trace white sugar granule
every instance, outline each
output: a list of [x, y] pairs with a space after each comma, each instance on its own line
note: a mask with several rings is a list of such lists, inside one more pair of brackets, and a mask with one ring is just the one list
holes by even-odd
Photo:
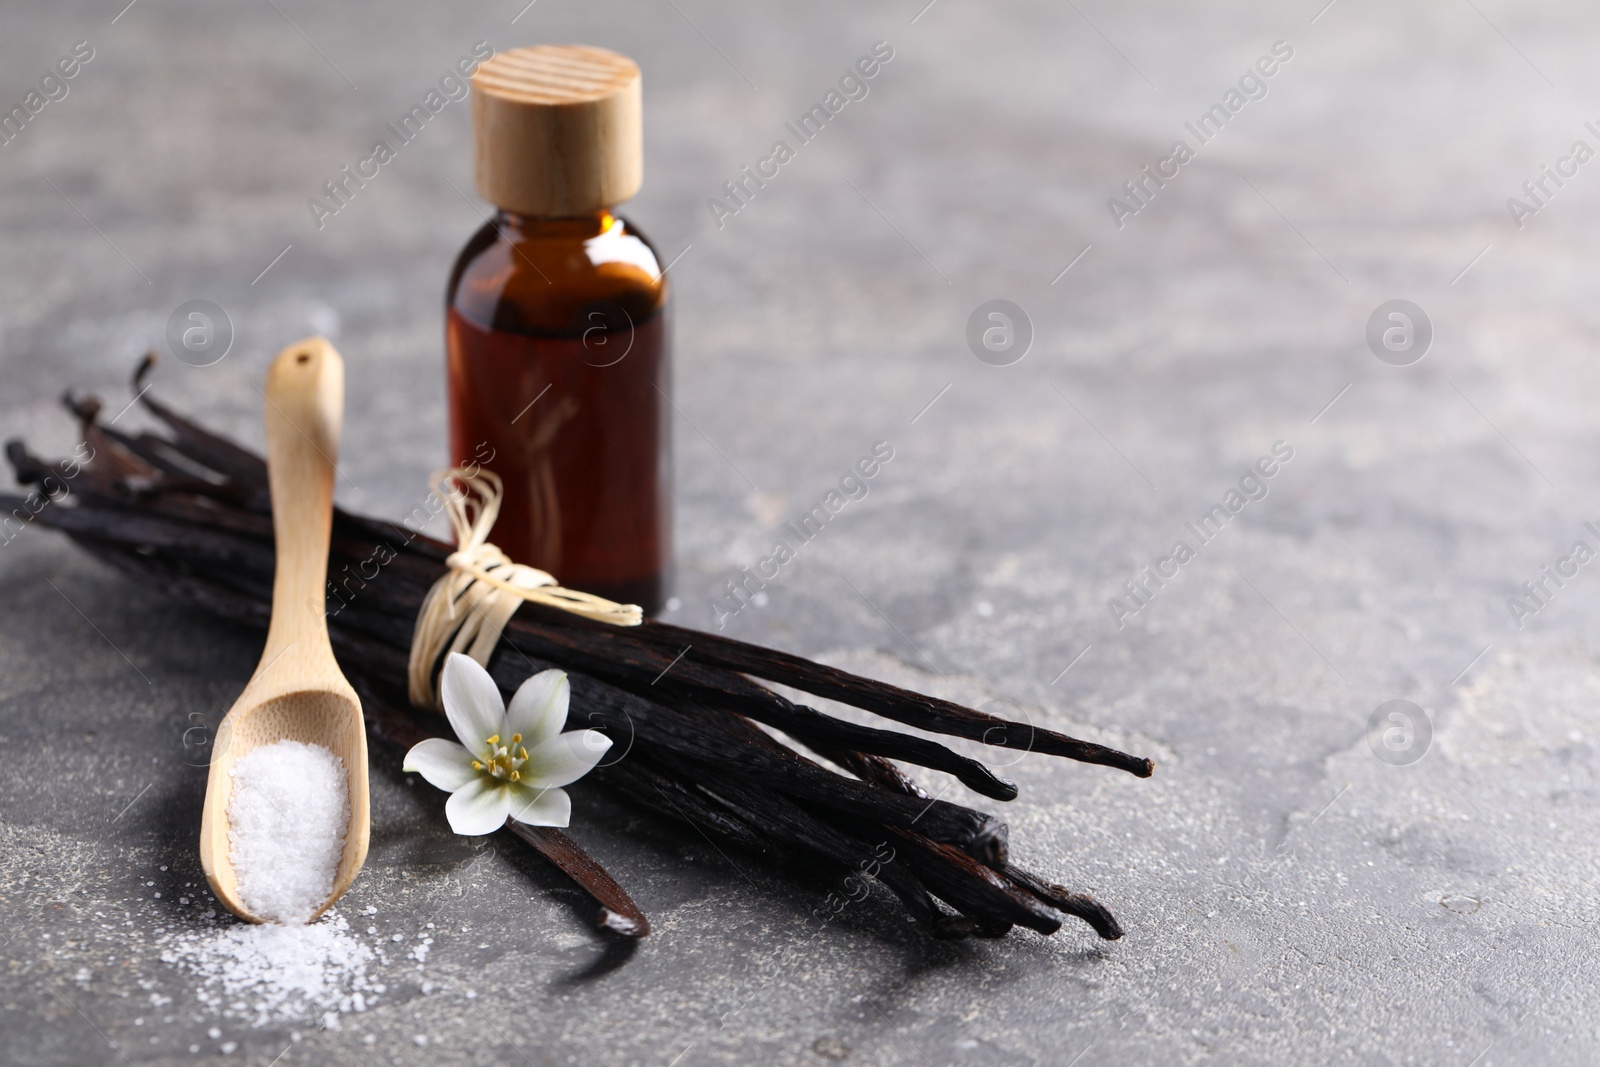
[[256, 748], [237, 761], [232, 768], [232, 794], [228, 806], [230, 857], [237, 879], [239, 897], [253, 915], [279, 923], [305, 923], [330, 897], [342, 853], [349, 819], [347, 775], [342, 759], [320, 745], [285, 740]]
[[332, 1014], [364, 1011], [386, 987], [368, 977], [366, 969], [375, 956], [372, 950], [352, 936], [343, 917], [331, 912], [312, 925], [241, 924], [175, 935], [163, 941], [161, 960], [181, 967], [201, 980], [196, 998], [209, 1010], [259, 1026], [298, 1019], [312, 1021]]

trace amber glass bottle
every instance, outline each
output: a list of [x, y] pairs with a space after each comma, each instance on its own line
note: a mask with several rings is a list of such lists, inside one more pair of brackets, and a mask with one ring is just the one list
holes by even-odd
[[610, 209], [636, 192], [639, 182], [638, 68], [624, 57], [598, 49], [545, 46], [500, 54], [482, 66], [473, 81], [478, 191], [499, 210], [461, 251], [448, 284], [446, 331], [452, 461], [476, 461], [501, 477], [506, 492], [491, 540], [515, 560], [552, 572], [564, 585], [659, 611], [665, 596], [671, 557], [670, 373], [666, 283], [656, 251], [642, 235]]

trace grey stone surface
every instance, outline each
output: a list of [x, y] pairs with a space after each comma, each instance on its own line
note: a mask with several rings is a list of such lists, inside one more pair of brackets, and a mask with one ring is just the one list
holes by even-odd
[[[438, 795], [376, 758], [372, 858], [342, 908], [387, 947], [386, 994], [340, 1024], [252, 1027], [209, 1014], [158, 942], [203, 922], [195, 839], [203, 780], [183, 733], [227, 708], [253, 666], [259, 638], [169, 603], [35, 529], [0, 546], [0, 1041], [13, 1064], [183, 1063], [878, 1064], [1316, 1063], [1583, 1064], [1600, 1060], [1595, 924], [1599, 613], [1591, 565], [1517, 628], [1505, 600], [1594, 533], [1600, 307], [1592, 298], [1600, 161], [1580, 167], [1519, 230], [1505, 202], [1582, 139], [1596, 149], [1595, 12], [1582, 4], [1183, 3], [763, 5], [581, 3], [216, 5], [119, 1], [0, 8], [0, 100], [8, 108], [80, 39], [95, 58], [0, 154], [0, 429], [63, 453], [72, 435], [53, 398], [72, 385], [122, 404], [130, 365], [186, 299], [216, 300], [238, 328], [232, 352], [213, 367], [165, 362], [156, 388], [226, 430], [259, 442], [256, 383], [275, 349], [313, 330], [333, 336], [351, 372], [341, 500], [370, 513], [404, 514], [443, 457], [440, 295], [453, 253], [475, 227], [467, 106], [453, 103], [319, 231], [305, 203], [473, 45], [581, 39], [631, 52], [646, 70], [647, 181], [628, 213], [676, 257], [679, 621], [709, 626], [708, 595], [880, 438], [897, 453], [882, 474], [729, 631], [1153, 755], [1152, 781], [1026, 755], [1007, 768], [1023, 792], [1006, 810], [1019, 856], [1112, 904], [1129, 936], [1103, 945], [1084, 928], [963, 944], [927, 943], [876, 895], [812, 938], [805, 920], [830, 886], [799, 885], [580, 787], [573, 831], [631, 888], [657, 929], [629, 960], [595, 937], [559, 879], [498, 841], [492, 853], [447, 833]], [[720, 229], [705, 204], [880, 39], [895, 57], [853, 102]], [[1279, 39], [1294, 57], [1120, 229], [1105, 203], [1227, 91]], [[1425, 308], [1437, 334], [1424, 360], [1401, 368], [1377, 360], [1363, 338], [1370, 312], [1397, 297]], [[994, 297], [1025, 308], [1036, 336], [1020, 363], [991, 367], [966, 348], [968, 314]], [[1280, 440], [1294, 456], [1208, 545], [1184, 530]], [[1367, 720], [1397, 698], [1427, 709], [1433, 742], [1414, 763], [1377, 758]], [[1106, 602], [1182, 536], [1199, 551], [1119, 629]], [[436, 938], [422, 967], [405, 955], [432, 919]]]

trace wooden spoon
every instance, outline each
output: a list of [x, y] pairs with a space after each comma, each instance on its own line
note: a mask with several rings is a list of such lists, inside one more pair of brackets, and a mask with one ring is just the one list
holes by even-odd
[[332, 517], [333, 479], [343, 416], [344, 376], [342, 358], [326, 339], [313, 337], [282, 349], [267, 372], [265, 420], [276, 559], [271, 621], [260, 666], [217, 730], [201, 823], [200, 859], [213, 893], [232, 913], [251, 922], [265, 922], [242, 902], [230, 854], [228, 809], [234, 763], [257, 747], [288, 739], [323, 746], [343, 761], [348, 783], [350, 820], [331, 896], [310, 917], [316, 919], [348, 888], [366, 860], [370, 829], [366, 739], [359, 698], [339, 669], [330, 646], [325, 613], [325, 587]]

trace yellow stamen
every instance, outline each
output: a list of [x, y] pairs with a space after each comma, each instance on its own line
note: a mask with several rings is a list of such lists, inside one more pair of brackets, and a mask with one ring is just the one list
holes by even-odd
[[517, 771], [525, 761], [525, 751], [518, 745], [517, 750], [523, 753], [523, 758], [518, 758], [507, 746], [499, 744], [499, 734], [485, 739], [485, 747], [479, 758], [472, 761], [473, 770], [500, 781], [520, 781], [523, 776]]
[[511, 738], [512, 744], [519, 744], [522, 740], [522, 735], [519, 733], [514, 733]]

